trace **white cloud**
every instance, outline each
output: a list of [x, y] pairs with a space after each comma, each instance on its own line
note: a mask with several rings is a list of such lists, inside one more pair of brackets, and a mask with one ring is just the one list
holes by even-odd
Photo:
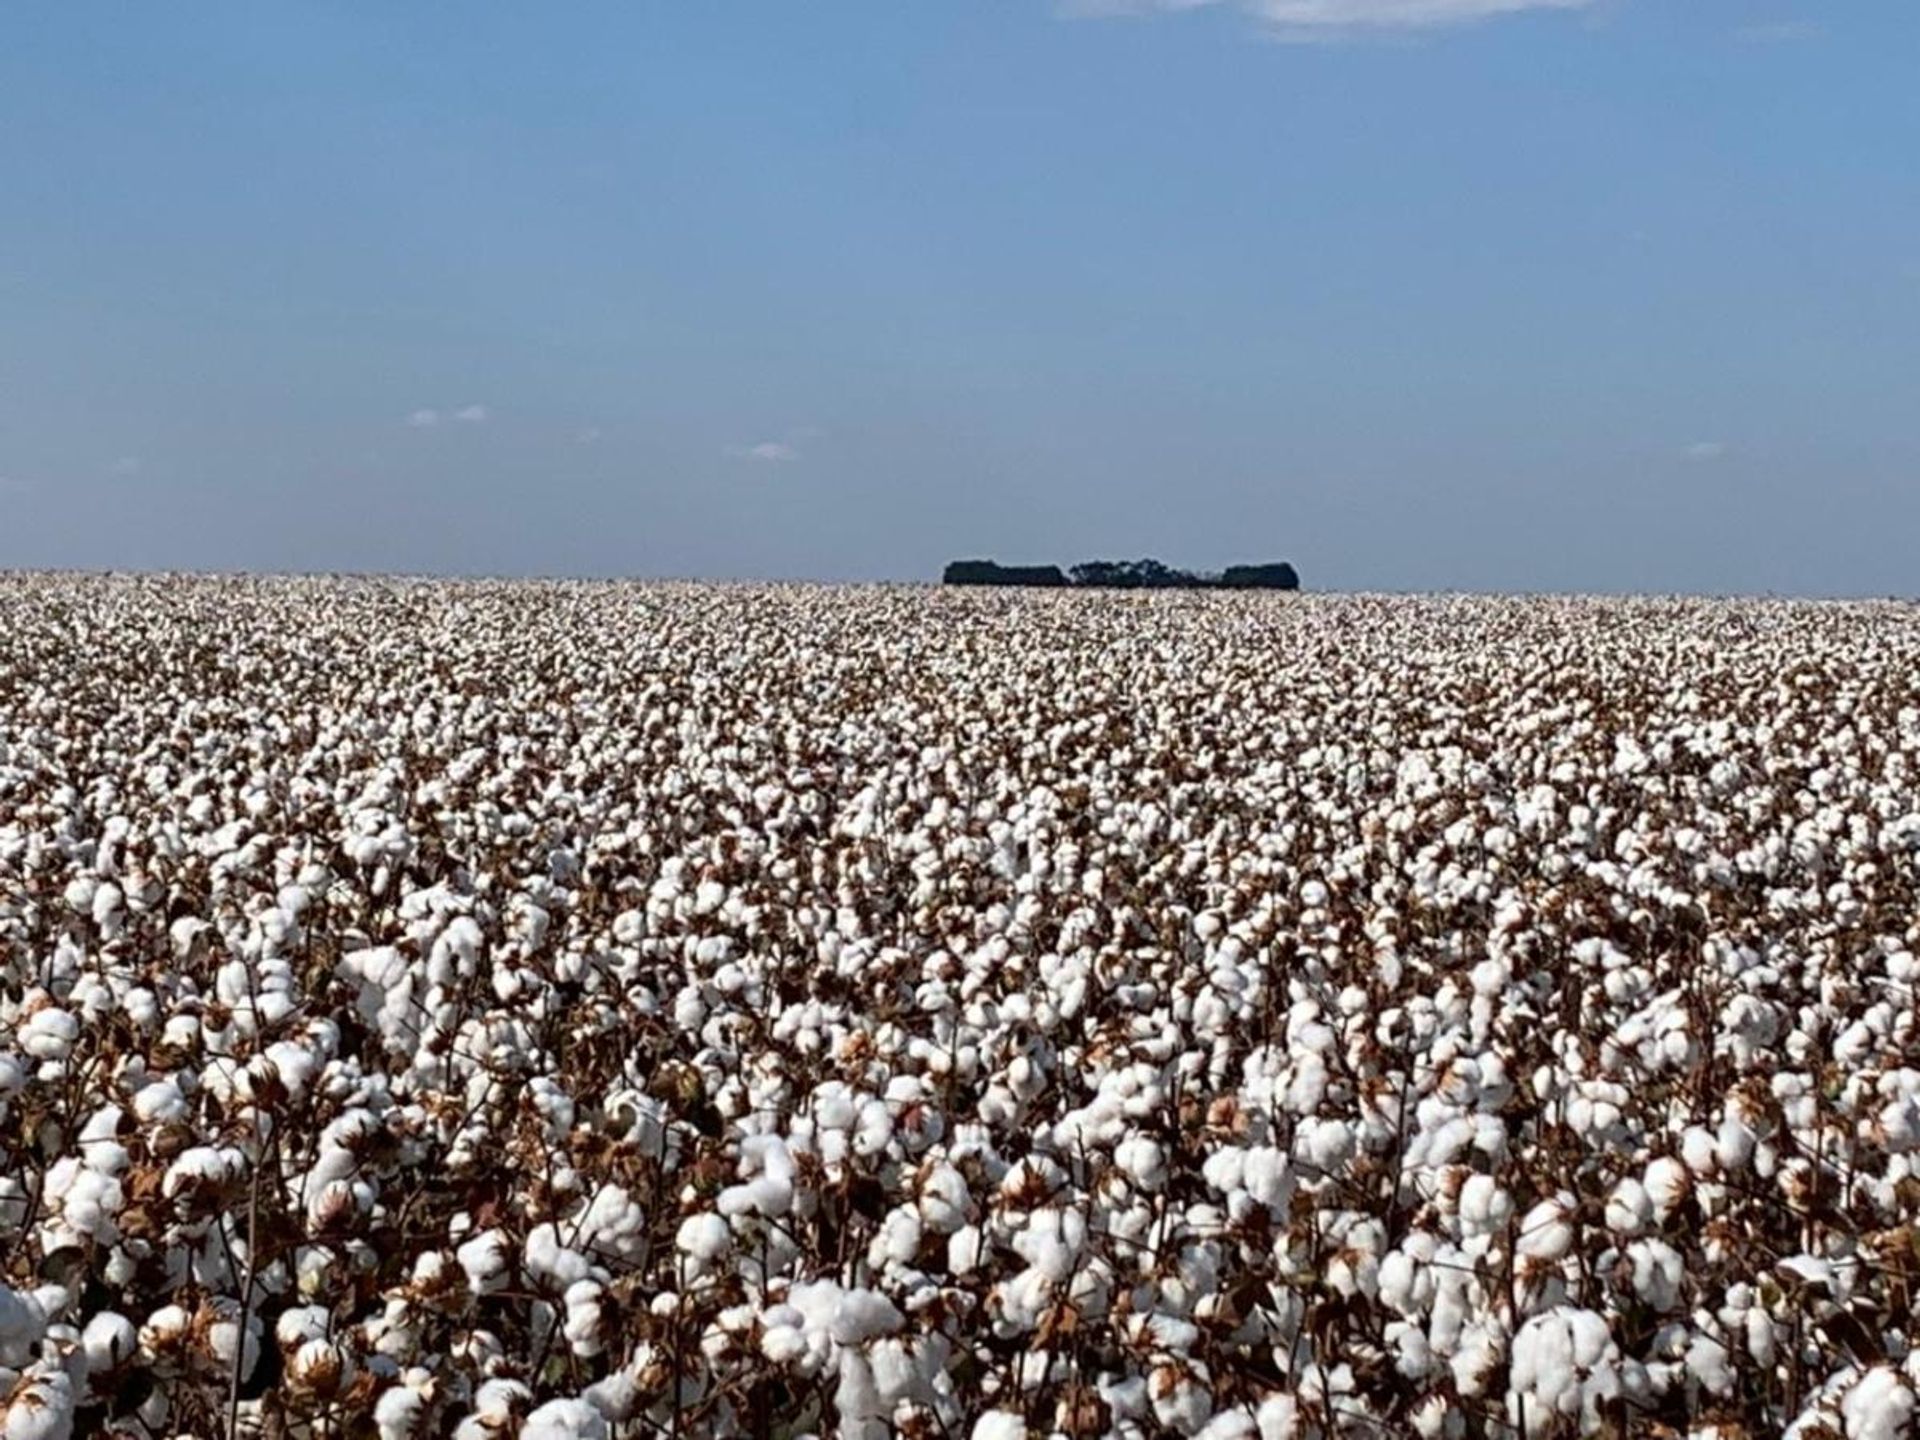
[[1725, 441], [1704, 440], [1692, 443], [1685, 447], [1683, 454], [1689, 460], [1704, 462], [1718, 459], [1727, 454], [1729, 448]]
[[1382, 32], [1432, 29], [1471, 23], [1528, 11], [1583, 9], [1597, 0], [1065, 0], [1066, 13], [1077, 15], [1115, 15], [1186, 11], [1228, 3], [1250, 14], [1280, 38], [1313, 39]]
[[114, 459], [108, 467], [109, 473], [116, 476], [131, 476], [139, 473], [143, 467], [143, 462], [139, 456], [125, 455]]
[[0, 496], [10, 496], [27, 494], [33, 491], [35, 487], [32, 482], [12, 476], [0, 475]]
[[415, 428], [431, 428], [440, 422], [441, 416], [438, 410], [431, 408], [421, 408], [414, 411], [406, 418], [406, 425]]
[[724, 453], [734, 458], [766, 463], [778, 463], [791, 462], [800, 458], [798, 450], [791, 444], [781, 441], [764, 441], [749, 445], [728, 445]]
[[598, 427], [586, 426], [577, 431], [574, 438], [576, 443], [582, 445], [591, 445], [597, 443], [602, 437], [602, 432]]
[[479, 404], [470, 404], [454, 412], [453, 416], [454, 420], [464, 423], [483, 423], [489, 419], [489, 412], [486, 406]]

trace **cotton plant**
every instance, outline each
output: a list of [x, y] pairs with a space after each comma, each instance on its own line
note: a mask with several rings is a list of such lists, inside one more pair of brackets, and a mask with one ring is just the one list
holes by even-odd
[[1356, 1435], [1901, 1435], [1915, 1423], [1913, 1212], [1920, 1189], [1920, 704], [1920, 619], [1899, 605], [1338, 596], [1141, 597], [601, 584], [13, 576], [0, 583], [10, 682], [0, 720], [0, 1432], [33, 1435], [243, 1433], [598, 1437], [754, 1433], [1239, 1440]]

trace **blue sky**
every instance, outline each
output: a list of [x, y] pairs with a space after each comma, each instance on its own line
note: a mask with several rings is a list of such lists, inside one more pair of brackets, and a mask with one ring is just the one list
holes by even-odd
[[918, 579], [961, 554], [1034, 561], [1145, 554], [1197, 567], [1286, 556], [1315, 588], [1762, 591], [1875, 594], [1920, 592], [1920, 10], [1907, 1], [1331, 0], [832, 3], [197, 3], [187, 6], [62, 4], [10, 15], [0, 55], [0, 565]]

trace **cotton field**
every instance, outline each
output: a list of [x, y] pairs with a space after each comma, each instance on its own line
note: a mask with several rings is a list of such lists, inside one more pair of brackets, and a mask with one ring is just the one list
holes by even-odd
[[1896, 605], [19, 577], [0, 580], [0, 1435], [399, 1437], [1202, 1437], [1904, 1436], [1920, 1424], [1920, 610]]

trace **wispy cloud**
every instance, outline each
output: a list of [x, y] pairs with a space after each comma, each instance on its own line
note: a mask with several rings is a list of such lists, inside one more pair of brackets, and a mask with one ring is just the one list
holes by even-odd
[[1729, 447], [1726, 442], [1718, 440], [1701, 440], [1687, 445], [1682, 452], [1685, 458], [1698, 463], [1720, 459], [1728, 453]]
[[587, 426], [580, 429], [575, 433], [574, 440], [578, 445], [594, 445], [602, 438], [602, 431], [596, 426]]
[[725, 447], [725, 453], [733, 458], [765, 463], [786, 463], [800, 459], [800, 453], [795, 446], [784, 441], [769, 440], [751, 444], [733, 444]]
[[457, 408], [422, 407], [411, 412], [406, 418], [405, 424], [411, 428], [424, 429], [434, 428], [444, 423], [478, 424], [486, 422], [491, 416], [486, 405], [476, 403]]
[[1076, 16], [1105, 16], [1181, 12], [1228, 4], [1247, 13], [1278, 38], [1311, 40], [1452, 27], [1530, 11], [1585, 9], [1597, 0], [1063, 0], [1063, 13]]
[[1735, 30], [1734, 37], [1743, 43], [1759, 45], [1791, 44], [1816, 39], [1825, 34], [1825, 28], [1818, 22], [1810, 20], [1776, 20], [1745, 25]]
[[32, 482], [16, 476], [0, 475], [0, 496], [17, 496], [30, 493], [36, 488]]
[[107, 468], [110, 474], [123, 477], [136, 475], [143, 469], [143, 462], [141, 457], [133, 455], [123, 455], [113, 460]]

